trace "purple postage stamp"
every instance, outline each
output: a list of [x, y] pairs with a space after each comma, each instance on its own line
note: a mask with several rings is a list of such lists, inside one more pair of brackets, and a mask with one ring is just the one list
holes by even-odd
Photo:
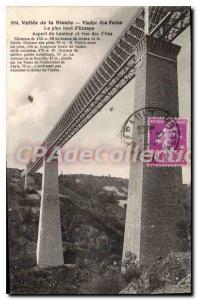
[[188, 120], [185, 118], [175, 118], [153, 117], [148, 117], [148, 139], [147, 141], [148, 149], [151, 153], [151, 159], [147, 163], [148, 166], [183, 166], [187, 164], [187, 160], [186, 159], [188, 147], [187, 142], [188, 132], [187, 134], [188, 126]]

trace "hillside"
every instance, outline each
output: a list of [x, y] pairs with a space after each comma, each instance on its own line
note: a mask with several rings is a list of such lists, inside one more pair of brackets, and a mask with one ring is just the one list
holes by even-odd
[[[95, 259], [100, 263], [107, 258], [107, 260], [121, 259], [123, 239], [125, 211], [119, 204], [120, 192], [125, 200], [128, 181], [119, 178], [103, 177], [97, 177], [85, 175], [59, 175], [60, 204], [64, 258], [65, 264], [75, 264], [79, 261]], [[36, 189], [27, 191], [23, 190], [23, 180], [20, 175], [20, 171], [13, 169], [7, 169], [7, 182], [9, 239], [10, 274], [15, 274], [15, 283], [18, 276], [17, 272], [21, 273], [28, 268], [34, 268], [36, 264], [35, 256], [37, 237], [39, 214], [41, 181], [42, 177], [40, 173], [35, 175]], [[14, 290], [20, 290], [24, 287], [16, 285], [10, 288]], [[105, 190], [105, 186], [112, 187], [112, 191]]]
[[[105, 176], [77, 175], [59, 175], [59, 193], [64, 254], [64, 266], [52, 268], [39, 269], [36, 265], [36, 250], [41, 192], [42, 174], [35, 174], [35, 189], [25, 191], [23, 187], [25, 181], [21, 177], [21, 171], [16, 169], [7, 169], [7, 199], [9, 258], [10, 294], [17, 294], [104, 294], [116, 294], [120, 292], [124, 294], [137, 293], [159, 293], [159, 291], [169, 293], [179, 288], [187, 292], [190, 288], [189, 272], [190, 268], [190, 260], [188, 236], [188, 218], [186, 213], [189, 209], [187, 193], [179, 208], [183, 212], [177, 225], [177, 233], [180, 238], [180, 243], [183, 253], [174, 255], [156, 265], [156, 269], [162, 270], [158, 273], [152, 269], [141, 272], [137, 265], [131, 261], [132, 271], [124, 277], [120, 272], [125, 216], [125, 206], [127, 194], [128, 180], [124, 179]], [[170, 275], [173, 279], [173, 286], [171, 287], [172, 280], [168, 281]], [[144, 282], [145, 277], [145, 282], [149, 282], [148, 287]], [[177, 284], [182, 284], [182, 288]]]

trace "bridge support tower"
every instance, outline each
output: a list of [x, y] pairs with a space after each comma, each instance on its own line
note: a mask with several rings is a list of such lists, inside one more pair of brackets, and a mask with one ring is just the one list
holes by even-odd
[[34, 189], [34, 176], [32, 175], [28, 175], [26, 170], [25, 170], [22, 176], [24, 176], [24, 188], [25, 190], [30, 189]]
[[[181, 187], [182, 181], [181, 167], [153, 167], [147, 166], [140, 161], [133, 163], [131, 161], [125, 229], [123, 252], [123, 260], [125, 255], [129, 251], [136, 254], [141, 264], [149, 265], [159, 258], [165, 258], [170, 251], [177, 251], [176, 233], [178, 192]], [[165, 110], [173, 117], [178, 117], [179, 112], [178, 101], [177, 60], [177, 56], [181, 48], [174, 44], [159, 40], [147, 35], [139, 45], [136, 51], [139, 62], [136, 69], [134, 109], [135, 111], [142, 108], [149, 107], [154, 107]], [[137, 139], [138, 133], [137, 126], [134, 122], [133, 137]], [[145, 150], [147, 141], [145, 134], [142, 143]], [[148, 112], [144, 119], [147, 125]], [[161, 116], [158, 109], [157, 116]]]
[[61, 229], [60, 212], [59, 195], [58, 172], [58, 158], [57, 156], [50, 161], [50, 162], [45, 159], [44, 158], [43, 165], [42, 194], [41, 199], [40, 214], [38, 235], [37, 248], [37, 264], [41, 267], [54, 266], [63, 265], [64, 263], [63, 257], [62, 238]]

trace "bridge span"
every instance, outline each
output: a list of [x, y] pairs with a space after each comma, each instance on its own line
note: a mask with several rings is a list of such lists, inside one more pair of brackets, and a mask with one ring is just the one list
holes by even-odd
[[[56, 156], [51, 162], [47, 162], [47, 157], [55, 147], [62, 147], [108, 102], [135, 77], [135, 86], [134, 109], [138, 110], [145, 107], [157, 107], [161, 110], [167, 110], [171, 117], [179, 117], [177, 66], [177, 57], [180, 51], [180, 47], [172, 42], [190, 25], [190, 7], [161, 7], [153, 6], [148, 8], [141, 7], [133, 17], [120, 36], [103, 59], [96, 69], [84, 84], [76, 96], [44, 140], [41, 146], [47, 147], [47, 152], [45, 156], [37, 157], [35, 161], [30, 161], [27, 166], [25, 177], [26, 188], [28, 188], [33, 175], [43, 164], [44, 168], [43, 176], [37, 251], [37, 263], [41, 266], [51, 266], [64, 264], [63, 258], [58, 187], [58, 161]], [[141, 263], [147, 265], [152, 263], [159, 257], [164, 257], [171, 251], [177, 251], [176, 234], [177, 210], [179, 191], [182, 184], [181, 167], [149, 167], [139, 161], [130, 167], [130, 173], [123, 250], [123, 259], [127, 251], [135, 253]], [[133, 127], [133, 137], [137, 137], [137, 125]], [[145, 147], [146, 141], [145, 135], [142, 141]]]

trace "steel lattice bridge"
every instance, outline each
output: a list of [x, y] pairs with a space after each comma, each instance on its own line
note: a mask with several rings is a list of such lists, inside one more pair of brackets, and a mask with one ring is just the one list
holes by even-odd
[[[90, 77], [85, 83], [79, 92], [55, 125], [42, 144], [41, 147], [47, 147], [47, 153], [50, 153], [54, 147], [62, 147], [107, 103], [125, 86], [135, 77], [135, 68], [137, 63], [136, 54], [136, 49], [146, 35], [147, 34], [156, 38], [170, 42], [177, 38], [190, 24], [190, 7], [161, 7], [153, 6], [148, 8], [140, 8], [117, 40]], [[32, 163], [32, 158], [27, 167], [26, 172], [30, 175], [36, 172], [43, 165], [43, 157], [39, 157]]]

